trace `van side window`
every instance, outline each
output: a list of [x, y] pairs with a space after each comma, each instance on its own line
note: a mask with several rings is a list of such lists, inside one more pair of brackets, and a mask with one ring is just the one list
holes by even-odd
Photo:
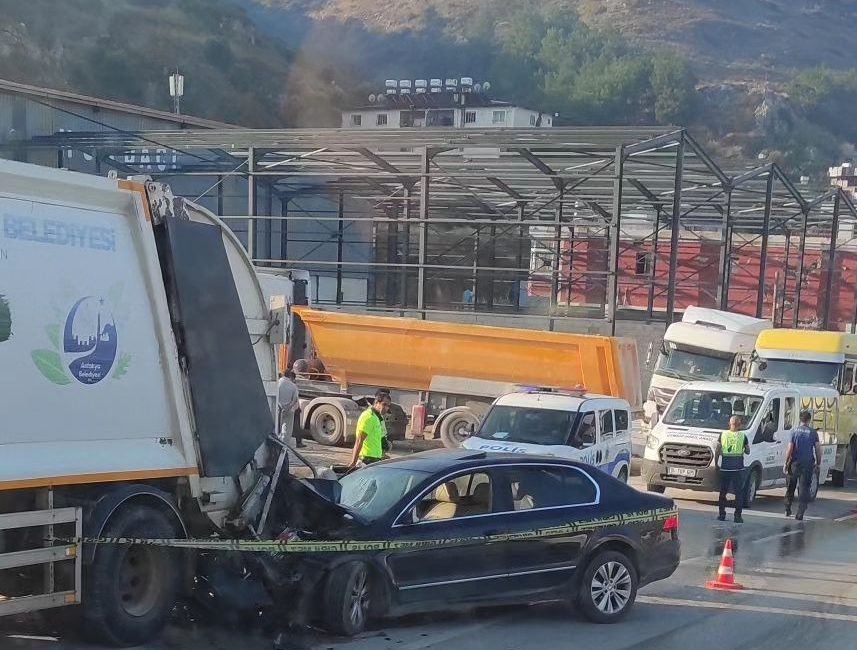
[[582, 413], [578, 425], [571, 440], [571, 446], [581, 449], [594, 445], [596, 440], [596, 421], [594, 412]]
[[616, 431], [627, 431], [629, 428], [629, 416], [627, 411], [621, 410], [615, 410], [614, 413], [615, 423], [615, 427]]
[[795, 399], [790, 397], [785, 399], [785, 403], [783, 425], [784, 430], [790, 430], [793, 428], [795, 420]]
[[609, 410], [601, 411], [599, 414], [601, 425], [601, 434], [611, 434], [615, 432], [613, 417], [613, 411]]
[[780, 425], [780, 398], [776, 398], [771, 401], [763, 416], [755, 435], [753, 444], [758, 444], [764, 442], [775, 442], [775, 434]]

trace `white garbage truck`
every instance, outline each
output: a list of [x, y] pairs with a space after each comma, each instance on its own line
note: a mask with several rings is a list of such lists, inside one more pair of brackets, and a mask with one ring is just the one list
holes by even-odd
[[734, 374], [736, 359], [752, 353], [758, 336], [761, 331], [772, 328], [772, 322], [743, 315], [706, 308], [691, 306], [686, 309], [680, 322], [673, 323], [667, 329], [659, 349], [650, 348], [648, 365], [654, 364], [649, 388], [644, 407], [644, 422], [649, 430], [654, 427], [678, 388], [685, 383], [692, 381], [725, 381]]
[[276, 363], [269, 335], [276, 325], [253, 267], [237, 237], [211, 213], [171, 195], [168, 188], [157, 183], [104, 178], [5, 161], [0, 163], [0, 548], [0, 616], [81, 603], [86, 628], [113, 645], [138, 645], [160, 633], [185, 577], [193, 575], [176, 550], [143, 545], [79, 545], [77, 538], [181, 538], [213, 535], [236, 536], [263, 531], [286, 453], [273, 437], [272, 402], [276, 387]]

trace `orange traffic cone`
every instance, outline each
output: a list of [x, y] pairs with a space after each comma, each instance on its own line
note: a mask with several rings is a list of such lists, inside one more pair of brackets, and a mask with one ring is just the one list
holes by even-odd
[[727, 539], [724, 548], [721, 561], [718, 570], [717, 578], [706, 583], [706, 587], [710, 589], [729, 590], [738, 590], [743, 589], [742, 585], [734, 581], [734, 569], [733, 544], [731, 539]]

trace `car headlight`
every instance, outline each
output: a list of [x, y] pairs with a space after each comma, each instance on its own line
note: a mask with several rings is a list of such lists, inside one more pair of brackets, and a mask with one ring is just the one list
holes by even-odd
[[657, 450], [658, 448], [659, 441], [657, 437], [651, 434], [647, 436], [646, 443], [646, 447], [652, 450]]

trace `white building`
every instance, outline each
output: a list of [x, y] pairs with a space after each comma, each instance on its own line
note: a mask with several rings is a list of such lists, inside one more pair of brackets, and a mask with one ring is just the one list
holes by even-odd
[[342, 116], [342, 129], [385, 129], [430, 127], [437, 128], [529, 128], [552, 127], [553, 115], [491, 99], [486, 94], [491, 84], [473, 84], [472, 79], [462, 78], [460, 87], [456, 79], [448, 79], [442, 87], [440, 78], [431, 80], [431, 87], [426, 80], [415, 80], [413, 89], [410, 80], [397, 81], [388, 79], [386, 93], [370, 95], [370, 104], [343, 111]]

